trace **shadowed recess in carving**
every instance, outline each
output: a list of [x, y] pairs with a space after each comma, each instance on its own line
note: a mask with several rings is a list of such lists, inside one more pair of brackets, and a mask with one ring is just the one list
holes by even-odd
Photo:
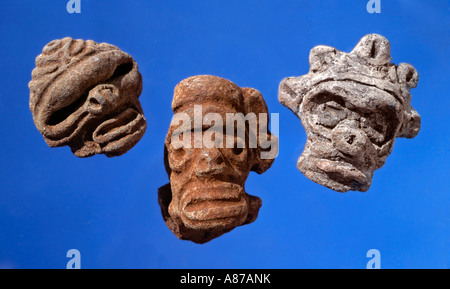
[[74, 102], [67, 106], [54, 112], [51, 116], [47, 122], [47, 125], [53, 126], [58, 124], [64, 121], [65, 120], [76, 111], [82, 107], [86, 101], [88, 97], [89, 92], [87, 90], [87, 92], [77, 99]]
[[128, 62], [123, 64], [122, 64], [117, 67], [114, 72], [112, 76], [111, 75], [111, 79], [117, 78], [118, 77], [123, 76], [129, 73], [133, 68], [133, 62]]

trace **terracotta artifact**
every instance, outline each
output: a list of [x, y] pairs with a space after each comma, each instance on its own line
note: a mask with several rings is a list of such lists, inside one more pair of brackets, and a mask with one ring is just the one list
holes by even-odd
[[50, 147], [70, 146], [74, 154], [79, 157], [87, 157], [97, 154], [104, 154], [109, 157], [122, 155], [133, 147], [143, 136], [146, 126], [146, 121], [138, 98], [142, 90], [142, 78], [138, 70], [137, 64], [131, 56], [112, 45], [104, 43], [99, 44], [92, 41], [75, 40], [68, 37], [63, 39], [52, 41], [44, 47], [42, 52], [36, 59], [36, 67], [32, 73], [32, 79], [29, 84], [30, 92], [30, 106], [35, 124]]
[[294, 112], [300, 119], [307, 133], [307, 140], [304, 150], [297, 163], [297, 168], [311, 180], [339, 192], [345, 192], [350, 190], [365, 191], [369, 189], [374, 171], [382, 167], [393, 148], [395, 137], [413, 138], [418, 134], [420, 127], [420, 116], [411, 106], [410, 88], [415, 88], [418, 82], [418, 73], [412, 65], [404, 63], [397, 65], [391, 63], [390, 42], [381, 35], [371, 34], [363, 37], [349, 54], [328, 46], [316, 46], [311, 50], [309, 59], [310, 69], [308, 74], [298, 77], [287, 77], [281, 83], [279, 89], [279, 101]]
[[[268, 114], [267, 106], [260, 92], [251, 88], [241, 88], [229, 81], [215, 76], [201, 75], [188, 78], [180, 82], [175, 88], [172, 108], [175, 114], [170, 126], [165, 143], [165, 166], [171, 183], [160, 188], [158, 195], [163, 217], [168, 227], [178, 238], [200, 243], [205, 243], [239, 226], [253, 222], [256, 218], [262, 202], [260, 198], [245, 193], [244, 184], [251, 170], [261, 174], [272, 165], [276, 151], [273, 157], [261, 158], [263, 149], [261, 142], [264, 138], [277, 148], [278, 140], [267, 129], [269, 118], [258, 119], [259, 131], [245, 122], [242, 135], [233, 128], [229, 131], [228, 115]], [[256, 134], [260, 137], [255, 145], [250, 145], [251, 136]], [[183, 138], [183, 145], [174, 145], [177, 138]], [[185, 123], [179, 121], [179, 115], [184, 116]], [[207, 137], [213, 141], [209, 144], [204, 141]], [[214, 137], [209, 138], [211, 132], [214, 132]], [[227, 143], [231, 143], [230, 147], [225, 144], [225, 138]], [[176, 134], [181, 131], [187, 134]]]

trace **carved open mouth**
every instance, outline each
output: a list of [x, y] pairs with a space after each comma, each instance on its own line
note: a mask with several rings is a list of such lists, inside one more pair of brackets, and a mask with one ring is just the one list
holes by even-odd
[[203, 221], [223, 219], [229, 218], [233, 218], [242, 216], [246, 211], [246, 203], [244, 199], [229, 200], [217, 199], [215, 200], [209, 200], [195, 201], [191, 203], [184, 208], [184, 213], [186, 217], [192, 220]]
[[104, 122], [99, 125], [93, 134], [93, 140], [101, 146], [104, 153], [108, 156], [114, 156], [122, 154], [125, 149], [133, 147], [139, 140], [142, 136], [145, 130], [146, 122], [143, 116], [134, 108], [127, 108], [122, 112], [115, 116], [109, 118]]
[[[248, 211], [248, 203], [242, 192], [242, 188], [232, 190], [228, 189], [230, 185], [227, 184], [222, 186], [210, 187], [196, 187], [196, 191], [188, 193], [182, 199], [182, 218], [187, 226], [197, 229], [205, 229], [215, 227], [231, 228], [240, 225], [246, 219]], [[237, 186], [233, 184], [231, 186]]]
[[352, 164], [348, 162], [342, 161], [337, 161], [322, 159], [317, 161], [316, 166], [321, 170], [328, 176], [328, 178], [336, 182], [336, 187], [342, 187], [342, 191], [346, 191], [350, 189], [360, 191], [366, 191], [369, 189], [371, 182], [371, 176], [369, 176], [365, 173]]

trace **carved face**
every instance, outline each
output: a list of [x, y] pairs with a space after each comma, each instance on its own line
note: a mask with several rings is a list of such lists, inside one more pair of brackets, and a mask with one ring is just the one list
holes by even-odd
[[390, 94], [382, 90], [373, 87], [355, 84], [350, 88], [338, 82], [332, 82], [318, 85], [306, 95], [302, 104], [302, 122], [309, 133], [304, 153], [299, 161], [299, 167], [306, 167], [312, 163], [323, 172], [329, 182], [333, 182], [334, 188], [350, 189], [364, 191], [370, 187], [373, 171], [381, 167], [392, 150], [395, 138], [403, 117], [401, 104]]
[[36, 126], [43, 135], [48, 145], [52, 147], [69, 145], [76, 156], [81, 157], [86, 157], [102, 153], [108, 156], [115, 156], [123, 154], [134, 146], [140, 139], [145, 131], [146, 123], [138, 98], [142, 90], [142, 79], [136, 63], [131, 56], [123, 52], [116, 47], [105, 43], [99, 44], [92, 41], [74, 40], [70, 38], [53, 41], [43, 48], [43, 53], [36, 58], [36, 67], [33, 71], [30, 83], [30, 106]]
[[[260, 198], [245, 193], [244, 184], [251, 170], [261, 173], [268, 169], [274, 160], [259, 158], [260, 147], [253, 148], [249, 146], [249, 129], [246, 125], [244, 137], [236, 131], [229, 133], [226, 128], [226, 115], [245, 111], [245, 103], [254, 103], [253, 109], [268, 112], [260, 93], [253, 89], [241, 89], [234, 84], [222, 78], [211, 76], [196, 76], [184, 80], [176, 87], [173, 107], [180, 107], [176, 112], [185, 112], [188, 116], [189, 124], [172, 122], [167, 135], [165, 146], [165, 163], [170, 179], [170, 186], [161, 188], [159, 192], [159, 200], [163, 215], [169, 228], [181, 239], [187, 239], [197, 243], [204, 243], [225, 233], [240, 225], [251, 223], [256, 219], [261, 203]], [[196, 124], [192, 107], [193, 103], [202, 106], [201, 119], [206, 120], [210, 114], [215, 114], [223, 120], [222, 125], [205, 125], [204, 120], [200, 125]], [[181, 127], [190, 133], [179, 136], [186, 142], [182, 146], [174, 145], [172, 139], [173, 133]], [[213, 145], [204, 144], [205, 139], [214, 141]], [[213, 128], [215, 134], [209, 134]], [[200, 138], [203, 143], [198, 144]], [[231, 147], [226, 143], [233, 143]], [[188, 141], [183, 139], [189, 137]], [[210, 100], [216, 98], [214, 102]]]
[[312, 49], [310, 55], [310, 70], [308, 74], [298, 77], [285, 78], [280, 84], [279, 97], [280, 102], [289, 108], [300, 118], [308, 136], [305, 148], [297, 163], [298, 169], [313, 181], [340, 192], [351, 190], [365, 191], [369, 189], [374, 171], [382, 166], [392, 150], [396, 136], [411, 138], [417, 135], [420, 128], [420, 117], [410, 104], [411, 95], [408, 89], [416, 87], [419, 77], [413, 66], [403, 63], [397, 65], [390, 63], [390, 44], [382, 35], [371, 34], [363, 37], [350, 53], [341, 52], [330, 46], [317, 46]]
[[[214, 146], [210, 148], [194, 148], [194, 140], [199, 133], [203, 139], [206, 128], [198, 131], [193, 130], [191, 134], [192, 140], [191, 148], [181, 147], [176, 149], [171, 145], [167, 146], [168, 163], [172, 172], [170, 177], [172, 192], [172, 201], [169, 207], [169, 212], [172, 217], [179, 218], [184, 225], [193, 229], [207, 230], [220, 228], [225, 231], [243, 224], [248, 218], [252, 219], [257, 212], [249, 212], [250, 202], [260, 203], [259, 199], [245, 193], [244, 184], [252, 165], [252, 155], [247, 146], [243, 148], [219, 148]], [[223, 131], [217, 131], [215, 137], [224, 139], [229, 137], [233, 138], [235, 143], [244, 142], [235, 135], [224, 135], [225, 127]]]

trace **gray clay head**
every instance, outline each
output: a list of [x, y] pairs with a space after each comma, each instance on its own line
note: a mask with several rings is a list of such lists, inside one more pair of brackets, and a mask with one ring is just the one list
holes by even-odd
[[316, 46], [311, 50], [309, 59], [310, 70], [308, 74], [298, 77], [284, 78], [279, 87], [279, 101], [295, 113], [300, 119], [307, 133], [307, 140], [304, 150], [297, 163], [298, 169], [313, 181], [337, 191], [342, 192], [350, 190], [365, 191], [369, 190], [374, 170], [381, 168], [391, 151], [396, 137], [414, 138], [420, 129], [420, 116], [411, 106], [410, 88], [416, 87], [418, 80], [418, 73], [412, 65], [404, 63], [397, 65], [391, 63], [390, 42], [381, 35], [370, 34], [363, 37], [349, 54], [328, 46]]

